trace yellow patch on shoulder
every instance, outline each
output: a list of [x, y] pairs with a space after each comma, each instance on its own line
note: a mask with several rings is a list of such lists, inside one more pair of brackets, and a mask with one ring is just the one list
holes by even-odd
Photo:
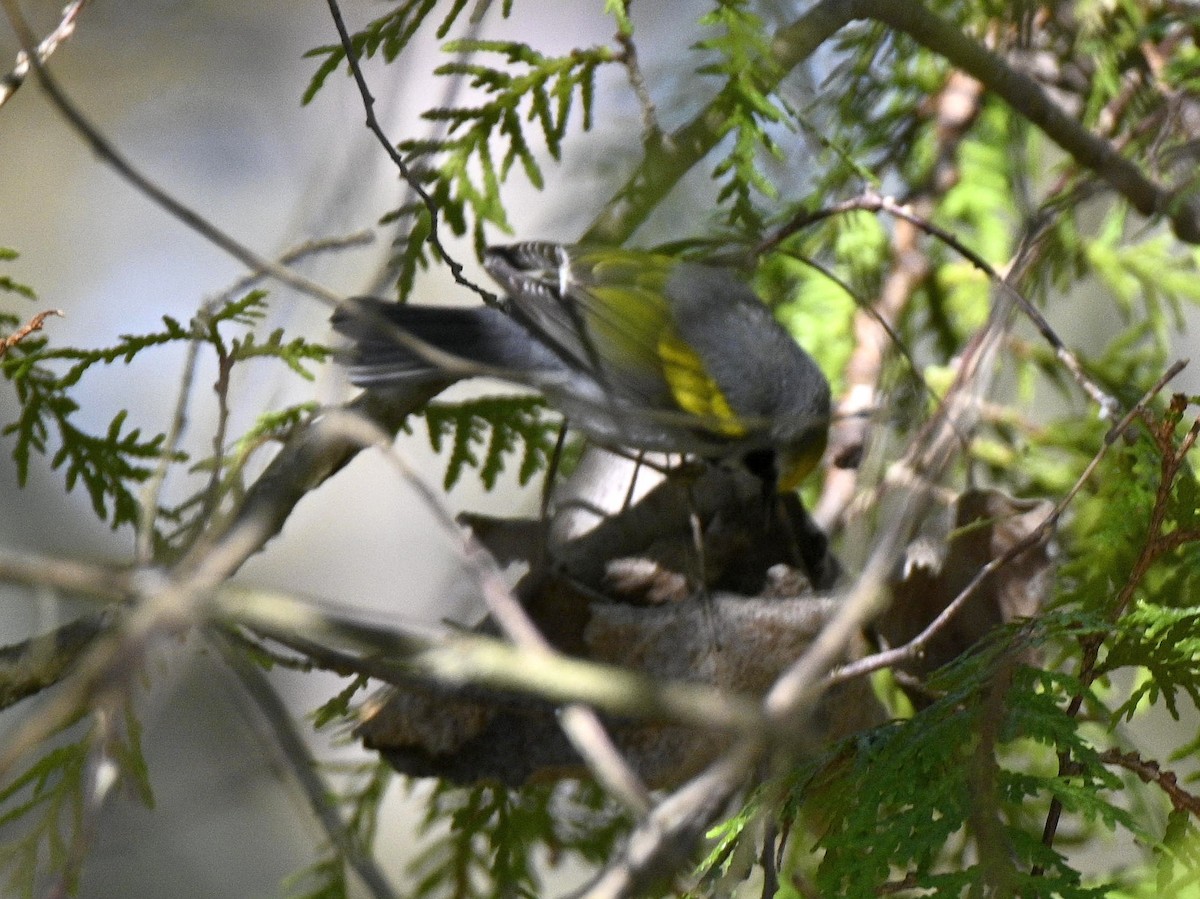
[[747, 429], [734, 412], [716, 382], [707, 372], [697, 353], [684, 341], [675, 334], [664, 332], [659, 335], [657, 348], [664, 376], [675, 400], [681, 409], [702, 419], [711, 430], [728, 437], [741, 437], [747, 433]]

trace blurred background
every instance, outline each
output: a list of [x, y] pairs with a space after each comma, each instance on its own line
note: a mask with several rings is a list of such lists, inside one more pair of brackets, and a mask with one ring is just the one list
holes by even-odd
[[[336, 39], [324, 1], [95, 0], [49, 66], [77, 105], [134, 165], [257, 253], [273, 258], [302, 243], [369, 229], [404, 197], [404, 187], [364, 123], [360, 97], [349, 78], [335, 74], [308, 108], [299, 102], [317, 63], [302, 54]], [[83, 878], [82, 896], [275, 896], [283, 878], [314, 861], [324, 838], [263, 728], [220, 663], [187, 642], [158, 648], [140, 702], [155, 810], [117, 792], [108, 803]], [[7, 309], [23, 314], [60, 307], [67, 317], [46, 322], [49, 339], [62, 345], [109, 346], [122, 334], [153, 329], [165, 313], [183, 321], [242, 274], [239, 264], [155, 207], [96, 159], [31, 80], [0, 111], [0, 244], [22, 254], [2, 272], [38, 290], [37, 303]], [[376, 454], [366, 453], [298, 506], [285, 528], [238, 576], [241, 583], [290, 591], [428, 621], [474, 622], [482, 611], [460, 580], [449, 541], [417, 497]], [[640, 153], [640, 116], [623, 74], [602, 72], [595, 101], [611, 113], [596, 118], [613, 130], [585, 136], [571, 128], [562, 165], [545, 167], [548, 184], [540, 193], [513, 179], [514, 235], [489, 234], [494, 241], [579, 235]], [[5, 444], [0, 455], [0, 540], [6, 548], [77, 558], [128, 559], [133, 535], [98, 524], [84, 492], [63, 493], [63, 474], [36, 457], [22, 490]], [[100, 430], [120, 408], [146, 433], [166, 430], [176, 402], [185, 351], [169, 347], [88, 374], [77, 388], [85, 424]], [[679, 124], [710, 95], [680, 51], [699, 38], [699, 2], [635, 3], [640, 60], [657, 99], [672, 97]], [[419, 41], [399, 66], [365, 65], [384, 127], [395, 141], [429, 133], [420, 111], [446, 102], [447, 84], [428, 75], [443, 55], [433, 40]], [[615, 29], [596, 0], [518, 4], [508, 21], [491, 8], [479, 28], [488, 37], [519, 37], [550, 53], [610, 40]], [[324, 366], [312, 384], [274, 363], [242, 366], [233, 393], [232, 435], [248, 428], [259, 410], [312, 399], [332, 405], [353, 393], [335, 365]], [[379, 228], [374, 244], [307, 260], [301, 270], [344, 295], [379, 289], [392, 235]], [[641, 231], [643, 243], [679, 238], [701, 228], [712, 192], [701, 167]], [[0, 646], [23, 639], [78, 611], [60, 600], [0, 587]], [[270, 327], [328, 342], [328, 308], [271, 283]], [[413, 798], [397, 787], [390, 798], [378, 855], [403, 892], [403, 866], [416, 848], [410, 834]], [[452, 510], [518, 513], [536, 509], [537, 495], [510, 482], [487, 494], [470, 474], [447, 497]], [[198, 457], [208, 453], [216, 414], [213, 359], [200, 367], [184, 447]], [[315, 708], [341, 687], [333, 676], [272, 674], [297, 716]], [[438, 485], [442, 472], [420, 425], [399, 443], [406, 458]], [[1079, 299], [1053, 308], [1052, 320], [1071, 323], [1069, 344], [1086, 346], [1085, 326], [1104, 332], [1107, 324], [1079, 314]], [[439, 269], [420, 280], [417, 301], [472, 300]], [[22, 5], [39, 35], [57, 24], [62, 0], [28, 0]], [[382, 3], [348, 0], [341, 5], [352, 31], [383, 11]], [[11, 67], [19, 46], [7, 27], [0, 27], [0, 72]], [[313, 738], [321, 758], [356, 758], [358, 750]], [[448, 241], [473, 278], [483, 281], [468, 246]], [[17, 407], [11, 393], [0, 390], [0, 421], [11, 421]], [[19, 719], [0, 712], [0, 737]], [[188, 495], [187, 484], [167, 483], [176, 499]], [[1192, 371], [1180, 388], [1200, 382]]]

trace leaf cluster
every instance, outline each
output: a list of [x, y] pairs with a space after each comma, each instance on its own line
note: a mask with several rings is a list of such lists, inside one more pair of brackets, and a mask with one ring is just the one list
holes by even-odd
[[[615, 51], [605, 46], [577, 49], [564, 56], [548, 56], [521, 42], [463, 39], [447, 43], [443, 50], [464, 57], [434, 69], [437, 76], [466, 80], [472, 89], [483, 94], [484, 102], [472, 106], [436, 107], [424, 112], [424, 118], [441, 126], [439, 136], [401, 141], [399, 147], [425, 188], [431, 204], [455, 234], [472, 233], [477, 252], [481, 253], [486, 243], [483, 227], [487, 222], [507, 232], [512, 230], [499, 190], [516, 164], [535, 188], [544, 187], [542, 167], [528, 137], [526, 123], [535, 128], [547, 153], [557, 162], [561, 157], [563, 143], [576, 101], [581, 109], [581, 126], [584, 131], [591, 129], [597, 68], [616, 60]], [[424, 200], [407, 204], [388, 216], [386, 221], [411, 220], [414, 228], [400, 240], [401, 249], [394, 261], [400, 271], [401, 294], [406, 296], [417, 268], [425, 266], [424, 244], [430, 230], [429, 209]], [[480, 54], [500, 57], [492, 66], [475, 60]]]
[[[392, 9], [373, 20], [351, 37], [351, 45], [356, 57], [369, 59], [379, 55], [387, 62], [394, 62], [409, 44], [438, 4], [437, 0], [402, 0]], [[309, 58], [323, 58], [301, 98], [304, 104], [309, 104], [323, 86], [328, 77], [347, 59], [344, 46], [339, 43], [314, 48], [304, 55]], [[467, 0], [451, 0], [436, 30], [436, 36], [439, 40], [444, 38], [467, 5]], [[507, 18], [512, 6], [512, 0], [504, 0], [501, 14]]]
[[[10, 276], [6, 274], [0, 276], [0, 293], [14, 293], [31, 300], [36, 299], [36, 293], [31, 286], [17, 281]], [[19, 258], [19, 253], [11, 248], [0, 246], [0, 262], [10, 262]]]
[[777, 197], [777, 189], [759, 164], [762, 153], [781, 160], [783, 153], [771, 135], [771, 128], [790, 122], [789, 112], [773, 89], [782, 76], [772, 54], [769, 38], [762, 19], [750, 10], [746, 0], [722, 0], [699, 20], [701, 25], [720, 30], [717, 35], [699, 42], [697, 48], [717, 55], [717, 61], [700, 66], [698, 73], [724, 78], [719, 101], [730, 113], [721, 125], [722, 135], [732, 135], [730, 150], [712, 172], [713, 181], [722, 182], [717, 202], [730, 204], [724, 214], [728, 225], [761, 234], [765, 215], [754, 200], [756, 195], [772, 201]]
[[[21, 410], [15, 420], [5, 425], [2, 432], [15, 438], [12, 454], [21, 484], [27, 480], [33, 456], [49, 456], [52, 443], [59, 444], [50, 459], [52, 469], [64, 468], [68, 492], [79, 484], [87, 491], [95, 514], [113, 527], [138, 524], [141, 505], [135, 489], [150, 477], [165, 453], [172, 464], [188, 461], [185, 453], [165, 446], [165, 433], [145, 436], [140, 428], [128, 426], [129, 410], [119, 410], [102, 433], [93, 433], [78, 424], [79, 403], [73, 396], [75, 386], [97, 365], [128, 364], [147, 350], [175, 344], [203, 343], [216, 353], [221, 374], [218, 389], [228, 390], [228, 374], [235, 365], [254, 359], [273, 358], [308, 380], [313, 377], [309, 365], [325, 361], [330, 351], [300, 338], [285, 340], [282, 328], [261, 339], [251, 330], [265, 315], [265, 293], [254, 291], [225, 302], [213, 311], [204, 310], [186, 324], [164, 314], [161, 329], [141, 334], [124, 334], [112, 346], [89, 349], [52, 346], [46, 336], [34, 336], [20, 342], [0, 361], [0, 371], [12, 384]], [[0, 327], [15, 327], [20, 318], [4, 312], [0, 317]], [[225, 329], [237, 328], [241, 332], [227, 338]], [[159, 511], [173, 518], [168, 509]]]
[[[433, 226], [432, 209], [458, 236], [471, 231], [478, 254], [485, 248], [484, 223], [511, 231], [499, 190], [516, 164], [538, 190], [545, 186], [541, 164], [526, 132], [526, 123], [536, 127], [546, 152], [556, 161], [561, 158], [562, 146], [576, 101], [581, 108], [583, 131], [591, 128], [597, 68], [620, 58], [617, 52], [606, 46], [577, 49], [563, 56], [545, 55], [526, 43], [463, 38], [447, 42], [442, 49], [457, 58], [435, 69], [435, 76], [464, 81], [485, 100], [477, 105], [429, 108], [422, 116], [438, 128], [431, 137], [400, 141], [410, 171], [428, 196], [409, 200], [383, 218], [383, 223], [403, 222], [408, 226], [397, 242], [399, 249], [392, 261], [401, 297], [408, 297], [418, 272], [430, 265], [426, 247]], [[411, 44], [438, 4], [433, 0], [406, 0], [352, 35], [350, 43], [357, 60], [378, 56], [392, 62]], [[329, 77], [346, 59], [346, 48], [338, 44], [315, 48], [307, 55], [323, 58], [302, 99], [309, 103]], [[448, 35], [466, 5], [465, 0], [448, 3], [434, 34], [439, 41]], [[612, 11], [619, 22], [626, 21], [623, 5], [613, 4]], [[499, 56], [499, 62], [490, 65], [478, 62], [478, 56]], [[505, 0], [501, 15], [508, 16], [512, 0]]]
[[[1016, 654], [1072, 627], [1078, 622], [1065, 618], [1032, 628], [1011, 629], [981, 650], [945, 667], [929, 685], [942, 695], [910, 719], [892, 722], [845, 743], [812, 778], [796, 780], [783, 808], [800, 819], [792, 825], [815, 833], [815, 855], [793, 852], [790, 863], [800, 865], [823, 895], [872, 896], [885, 884], [957, 894], [993, 890], [1007, 896], [1102, 896], [1104, 888], [1085, 885], [1067, 857], [1040, 840], [1041, 821], [1051, 799], [1056, 799], [1086, 827], [1122, 828], [1152, 847], [1158, 843], [1122, 804], [1123, 781], [1104, 765], [1097, 748], [1066, 710], [1072, 695], [1086, 695], [1088, 704], [1099, 707], [1099, 699], [1075, 678], [1019, 663]], [[1060, 753], [1073, 759], [1070, 773], [1058, 771], [1055, 760]]]
[[535, 898], [544, 894], [537, 864], [540, 851], [549, 853], [552, 864], [570, 854], [594, 863], [608, 859], [629, 824], [594, 785], [568, 783], [558, 786], [536, 785], [515, 792], [496, 785], [459, 786], [438, 782], [429, 798], [421, 828], [428, 841], [409, 869], [415, 880], [413, 898], [452, 897], [459, 899], [510, 896]]
[[[353, 842], [360, 852], [368, 853], [375, 840], [381, 807], [388, 788], [395, 774], [384, 760], [339, 767], [328, 773], [345, 779], [345, 785], [334, 792], [333, 801], [339, 811], [344, 811], [342, 818], [345, 836]], [[310, 865], [286, 878], [282, 886], [291, 899], [348, 899], [356, 894], [343, 852], [335, 846], [326, 846], [324, 855]]]
[[0, 825], [19, 826], [26, 830], [21, 838], [0, 844], [0, 869], [8, 872], [5, 888], [11, 895], [34, 895], [39, 873], [49, 869], [66, 869], [68, 850], [80, 828], [83, 816], [83, 798], [86, 788], [85, 776], [88, 753], [86, 744], [81, 741], [58, 747], [45, 754], [0, 792], [0, 807], [9, 806], [0, 817]]
[[529, 396], [492, 396], [473, 399], [458, 403], [429, 403], [422, 412], [432, 450], [441, 453], [449, 438], [449, 455], [443, 480], [444, 489], [449, 490], [458, 483], [465, 469], [475, 469], [485, 489], [492, 490], [504, 469], [507, 458], [520, 450], [520, 462], [517, 472], [518, 484], [525, 485], [538, 472], [546, 469], [555, 450], [561, 425], [557, 417], [549, 413], [541, 398]]
[[82, 858], [81, 844], [89, 838], [84, 824], [85, 804], [96, 790], [95, 769], [102, 761], [113, 766], [116, 773], [134, 796], [149, 809], [154, 805], [147, 767], [141, 746], [141, 726], [134, 711], [127, 705], [102, 728], [94, 723], [80, 735], [49, 750], [0, 789], [0, 832], [13, 835], [0, 844], [0, 880], [6, 895], [35, 896], [53, 878], [57, 890], [71, 895], [77, 890]]

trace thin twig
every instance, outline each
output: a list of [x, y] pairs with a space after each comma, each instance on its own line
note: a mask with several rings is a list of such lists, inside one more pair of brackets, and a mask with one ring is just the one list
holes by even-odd
[[621, 47], [619, 60], [625, 67], [630, 85], [637, 99], [642, 112], [643, 134], [643, 141], [647, 146], [659, 145], [663, 138], [663, 132], [659, 123], [656, 106], [650, 94], [639, 60], [632, 29], [621, 24], [614, 38]]
[[1171, 771], [1164, 771], [1157, 761], [1143, 759], [1135, 750], [1125, 754], [1114, 748], [1101, 753], [1098, 759], [1103, 763], [1122, 767], [1130, 771], [1146, 784], [1154, 784], [1160, 787], [1167, 796], [1175, 810], [1185, 812], [1200, 820], [1200, 797], [1183, 789], [1179, 785], [1177, 775]]
[[138, 523], [135, 546], [135, 558], [138, 566], [150, 565], [154, 555], [154, 535], [161, 493], [172, 461], [178, 449], [178, 444], [187, 427], [187, 413], [199, 357], [201, 340], [194, 338], [188, 344], [175, 405], [170, 424], [162, 444], [162, 451], [159, 455], [154, 471], [140, 494]]
[[881, 669], [895, 667], [916, 658], [939, 631], [945, 627], [994, 572], [1023, 553], [1037, 546], [1045, 539], [1119, 437], [1145, 409], [1150, 401], [1188, 364], [1182, 360], [1173, 364], [1116, 425], [1107, 434], [1100, 448], [1076, 481], [1045, 519], [1020, 540], [978, 570], [972, 579], [933, 621], [904, 645], [869, 656], [838, 668], [825, 679], [825, 688]]
[[763, 881], [761, 895], [762, 899], [774, 899], [779, 890], [779, 866], [777, 860], [777, 853], [781, 848], [777, 824], [774, 819], [768, 818], [764, 828], [763, 843], [760, 854], [760, 864], [763, 870]]
[[[298, 263], [323, 254], [371, 245], [377, 239], [373, 229], [363, 229], [351, 233], [307, 240], [289, 249], [279, 257], [278, 264], [284, 266], [292, 266]], [[206, 303], [205, 307], [210, 309], [219, 307], [239, 295], [248, 291], [270, 275], [265, 272], [252, 272], [243, 276], [215, 298]]]
[[[91, 0], [73, 0], [64, 8], [58, 25], [36, 46], [36, 57], [39, 63], [44, 64], [63, 42], [70, 38], [74, 33], [79, 15]], [[16, 64], [12, 70], [0, 80], [0, 106], [4, 105], [24, 83], [30, 67], [29, 54], [23, 49], [17, 55]]]
[[0, 339], [0, 358], [4, 357], [8, 350], [19, 343], [31, 334], [42, 329], [45, 319], [51, 316], [65, 317], [65, 313], [59, 309], [53, 309], [40, 312], [31, 317], [29, 321], [10, 334]]
[[442, 244], [439, 233], [440, 212], [435, 202], [411, 170], [378, 121], [374, 109], [375, 99], [370, 90], [363, 74], [352, 39], [347, 29], [337, 0], [327, 0], [330, 13], [346, 56], [347, 62], [362, 99], [366, 117], [366, 126], [376, 137], [408, 186], [421, 200], [430, 217], [429, 243], [449, 269], [456, 283], [474, 292], [486, 303], [495, 303], [495, 296], [477, 285], [463, 274], [464, 269], [461, 263], [454, 259]]
[[214, 343], [217, 357], [217, 376], [212, 389], [217, 401], [217, 416], [211, 439], [212, 453], [213, 453], [208, 483], [202, 493], [203, 499], [197, 517], [198, 522], [210, 521], [215, 514], [220, 500], [221, 478], [225, 461], [225, 445], [231, 412], [229, 400], [233, 362], [223, 341], [218, 338]]
[[[335, 420], [349, 436], [356, 437], [366, 446], [374, 446], [381, 450], [398, 474], [416, 491], [454, 545], [458, 556], [471, 574], [492, 617], [505, 635], [525, 651], [543, 656], [559, 655], [513, 595], [487, 551], [453, 519], [439, 497], [424, 480], [416, 476], [395, 450], [391, 438], [373, 423], [360, 416], [339, 415]], [[650, 808], [648, 791], [615, 747], [594, 710], [574, 703], [560, 719], [561, 725], [598, 780], [632, 812], [640, 817]]]
[[[391, 254], [383, 261], [378, 270], [367, 282], [367, 292], [372, 295], [384, 292], [393, 285], [402, 264], [403, 255]], [[433, 108], [450, 109], [456, 106], [466, 78], [462, 73], [448, 77], [444, 93], [433, 103]], [[461, 39], [465, 45], [478, 39], [483, 27], [487, 3], [482, 3], [469, 18], [468, 26]], [[435, 141], [444, 139], [449, 132], [451, 124], [448, 120], [438, 119], [429, 124], [424, 140]], [[418, 196], [413, 184], [405, 181], [405, 189], [396, 208], [409, 208]], [[458, 62], [465, 62], [470, 55], [470, 51], [462, 50], [455, 54]], [[404, 217], [396, 217], [396, 234], [401, 234]], [[416, 186], [421, 187], [418, 179]]]
[[[1172, 445], [1174, 419], [1170, 416], [1157, 423], [1150, 420], [1144, 405], [1139, 410], [1160, 455], [1159, 479], [1148, 525], [1146, 539], [1132, 565], [1128, 577], [1108, 609], [1108, 617], [1115, 622], [1126, 609], [1151, 568], [1162, 555], [1178, 545], [1172, 538], [1179, 532], [1164, 536], [1169, 499], [1180, 469], [1186, 462], [1186, 456], [1200, 435], [1200, 420], [1195, 421], [1177, 448]], [[1102, 633], [1081, 638], [1082, 656], [1077, 677], [1081, 687], [1068, 704], [1066, 714], [1073, 719], [1081, 711], [1087, 690], [1097, 677], [1096, 667], [1105, 638]], [[1056, 796], [1050, 803], [1042, 836], [1043, 844], [1048, 847], [1053, 845], [1063, 808], [1061, 800]], [[1068, 749], [1059, 752], [1059, 771], [1065, 777], [1077, 768]], [[1184, 396], [1176, 395], [1172, 401], [1172, 409], [1181, 415], [1190, 401]], [[1031, 872], [1039, 876], [1043, 869], [1036, 865]]]
[[787, 251], [787, 256], [809, 267], [830, 281], [848, 295], [858, 309], [870, 318], [885, 334], [907, 364], [910, 371], [926, 395], [936, 400], [936, 396], [926, 382], [919, 367], [906, 344], [891, 322], [872, 303], [855, 291], [851, 285], [826, 266], [809, 257]]
[[914, 213], [911, 209], [892, 198], [868, 190], [862, 195], [825, 208], [800, 215], [774, 235], [764, 246], [770, 248], [802, 228], [830, 217], [853, 211], [884, 212], [909, 223], [946, 244], [985, 274], [1020, 307], [1087, 395], [1101, 407], [1104, 418], [1113, 419], [1119, 411], [1119, 404], [1086, 374], [1077, 358], [1066, 346], [1040, 311], [986, 260], [947, 230]]
[[560, 727], [575, 750], [586, 763], [604, 789], [638, 818], [644, 817], [653, 807], [648, 789], [620, 752], [594, 709], [576, 702], [561, 709], [558, 718]]
[[627, 899], [645, 895], [684, 865], [694, 850], [696, 842], [746, 781], [761, 756], [762, 745], [748, 733], [747, 739], [736, 744], [701, 773], [661, 801], [649, 816], [633, 830], [623, 851], [615, 857], [594, 881], [573, 895], [579, 899]]
[[265, 719], [270, 733], [331, 843], [359, 876], [371, 895], [380, 899], [391, 899], [397, 895], [376, 862], [369, 846], [362, 846], [343, 819], [331, 798], [332, 791], [318, 772], [318, 763], [296, 726], [293, 717], [259, 667], [248, 660], [240, 647], [232, 645], [224, 634], [213, 631], [209, 640], [220, 652], [223, 659], [236, 676], [244, 692], [254, 703]]
[[117, 150], [68, 97], [56, 80], [42, 64], [36, 53], [35, 38], [21, 12], [17, 0], [0, 0], [9, 21], [31, 63], [40, 84], [56, 108], [99, 157], [137, 190], [176, 219], [249, 268], [253, 272], [269, 276], [332, 307], [337, 305], [341, 298], [338, 294], [302, 275], [272, 261], [245, 246], [190, 207], [178, 200], [143, 174]]
[[[159, 501], [166, 477], [187, 424], [187, 414], [202, 341], [197, 335], [189, 343], [171, 422], [165, 437], [155, 470], [141, 493], [135, 555], [138, 565], [148, 565], [153, 557], [154, 524], [159, 510]], [[280, 265], [289, 266], [314, 255], [370, 244], [374, 239], [374, 233], [368, 229], [349, 234], [306, 241], [283, 254], [278, 261]], [[193, 324], [206, 321], [212, 313], [238, 295], [251, 289], [265, 277], [264, 272], [246, 274], [219, 295], [203, 302], [193, 318]], [[220, 472], [219, 465], [215, 464], [206, 497], [213, 495]], [[224, 444], [216, 441], [218, 461]]]

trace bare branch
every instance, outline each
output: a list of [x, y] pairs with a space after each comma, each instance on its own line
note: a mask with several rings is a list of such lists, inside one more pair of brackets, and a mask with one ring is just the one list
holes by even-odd
[[0, 711], [57, 683], [70, 672], [71, 667], [81, 652], [103, 629], [104, 615], [91, 615], [74, 620], [46, 634], [41, 634], [27, 640], [0, 648]]
[[1179, 785], [1177, 775], [1171, 771], [1164, 771], [1157, 761], [1143, 759], [1135, 750], [1124, 754], [1117, 749], [1110, 749], [1100, 754], [1099, 759], [1106, 764], [1119, 766], [1132, 772], [1145, 783], [1158, 785], [1167, 796], [1174, 809], [1185, 812], [1200, 820], [1200, 797], [1183, 789]]
[[[344, 420], [347, 433], [380, 449], [405, 481], [418, 491], [427, 506], [436, 516], [443, 530], [454, 542], [457, 553], [480, 587], [480, 591], [492, 617], [516, 645], [532, 653], [555, 656], [559, 655], [510, 591], [493, 559], [449, 514], [441, 500], [422, 479], [418, 478], [395, 451], [388, 435], [366, 419], [358, 416]], [[560, 723], [597, 778], [636, 815], [644, 814], [649, 808], [648, 791], [619, 753], [594, 710], [579, 704], [571, 704], [560, 718]]]
[[265, 718], [268, 725], [269, 739], [273, 740], [286, 761], [331, 843], [359, 876], [371, 895], [377, 899], [388, 899], [398, 896], [376, 863], [370, 847], [361, 845], [347, 827], [331, 797], [331, 791], [318, 772], [319, 766], [303, 736], [297, 730], [293, 717], [261, 670], [247, 659], [239, 647], [232, 645], [224, 635], [217, 633], [211, 639], [247, 694]]
[[418, 178], [412, 173], [404, 159], [383, 130], [374, 112], [375, 100], [365, 80], [352, 40], [346, 27], [337, 0], [327, 0], [333, 22], [338, 33], [349, 66], [361, 96], [366, 115], [366, 126], [375, 135], [408, 186], [421, 200], [430, 217], [430, 231], [428, 239], [437, 254], [448, 267], [455, 281], [475, 293], [486, 303], [496, 303], [496, 297], [476, 284], [464, 275], [462, 264], [452, 257], [442, 244], [439, 233], [440, 212], [437, 206]]
[[[73, 0], [64, 8], [58, 25], [36, 46], [36, 56], [38, 63], [44, 64], [60, 45], [73, 35], [79, 15], [91, 0]], [[18, 53], [16, 63], [12, 71], [0, 79], [0, 106], [4, 105], [23, 84], [30, 68], [29, 54], [23, 50]]]
[[756, 701], [708, 685], [655, 678], [624, 668], [515, 646], [492, 637], [412, 626], [403, 628], [392, 621], [378, 625], [364, 621], [361, 612], [339, 611], [330, 604], [315, 605], [285, 594], [225, 588], [218, 597], [216, 613], [286, 645], [295, 647], [337, 671], [341, 665], [386, 681], [410, 682], [417, 676], [450, 686], [463, 685], [480, 686], [526, 694], [554, 703], [584, 703], [621, 717], [659, 719], [716, 732], [764, 734], [766, 722]]
[[26, 323], [10, 334], [0, 339], [0, 358], [4, 357], [8, 350], [19, 343], [31, 334], [42, 329], [45, 319], [51, 316], [65, 317], [65, 313], [59, 309], [50, 309], [36, 314]]
[[744, 785], [761, 755], [763, 746], [751, 738], [738, 744], [703, 772], [660, 802], [649, 816], [631, 833], [625, 848], [597, 879], [576, 894], [577, 899], [625, 899], [645, 895], [670, 877], [686, 863], [703, 833]]
[[[775, 34], [770, 43], [780, 78], [809, 58], [820, 46], [855, 19], [873, 19], [906, 34], [922, 46], [942, 56], [996, 93], [1073, 157], [1080, 166], [1095, 172], [1144, 216], [1166, 216], [1179, 239], [1200, 244], [1200, 200], [1153, 181], [1105, 139], [1088, 131], [1073, 117], [1058, 107], [1035, 81], [1008, 65], [1006, 61], [919, 3], [897, 3], [892, 0], [822, 0]], [[646, 155], [625, 186], [612, 198], [582, 238], [587, 243], [623, 243], [690, 169], [712, 150], [724, 134], [722, 126], [727, 120], [726, 98], [717, 97], [693, 119], [655, 146], [648, 146]]]
[[127, 600], [134, 586], [131, 573], [121, 568], [39, 555], [31, 553], [0, 550], [0, 581], [46, 587], [69, 594], [106, 601]]

